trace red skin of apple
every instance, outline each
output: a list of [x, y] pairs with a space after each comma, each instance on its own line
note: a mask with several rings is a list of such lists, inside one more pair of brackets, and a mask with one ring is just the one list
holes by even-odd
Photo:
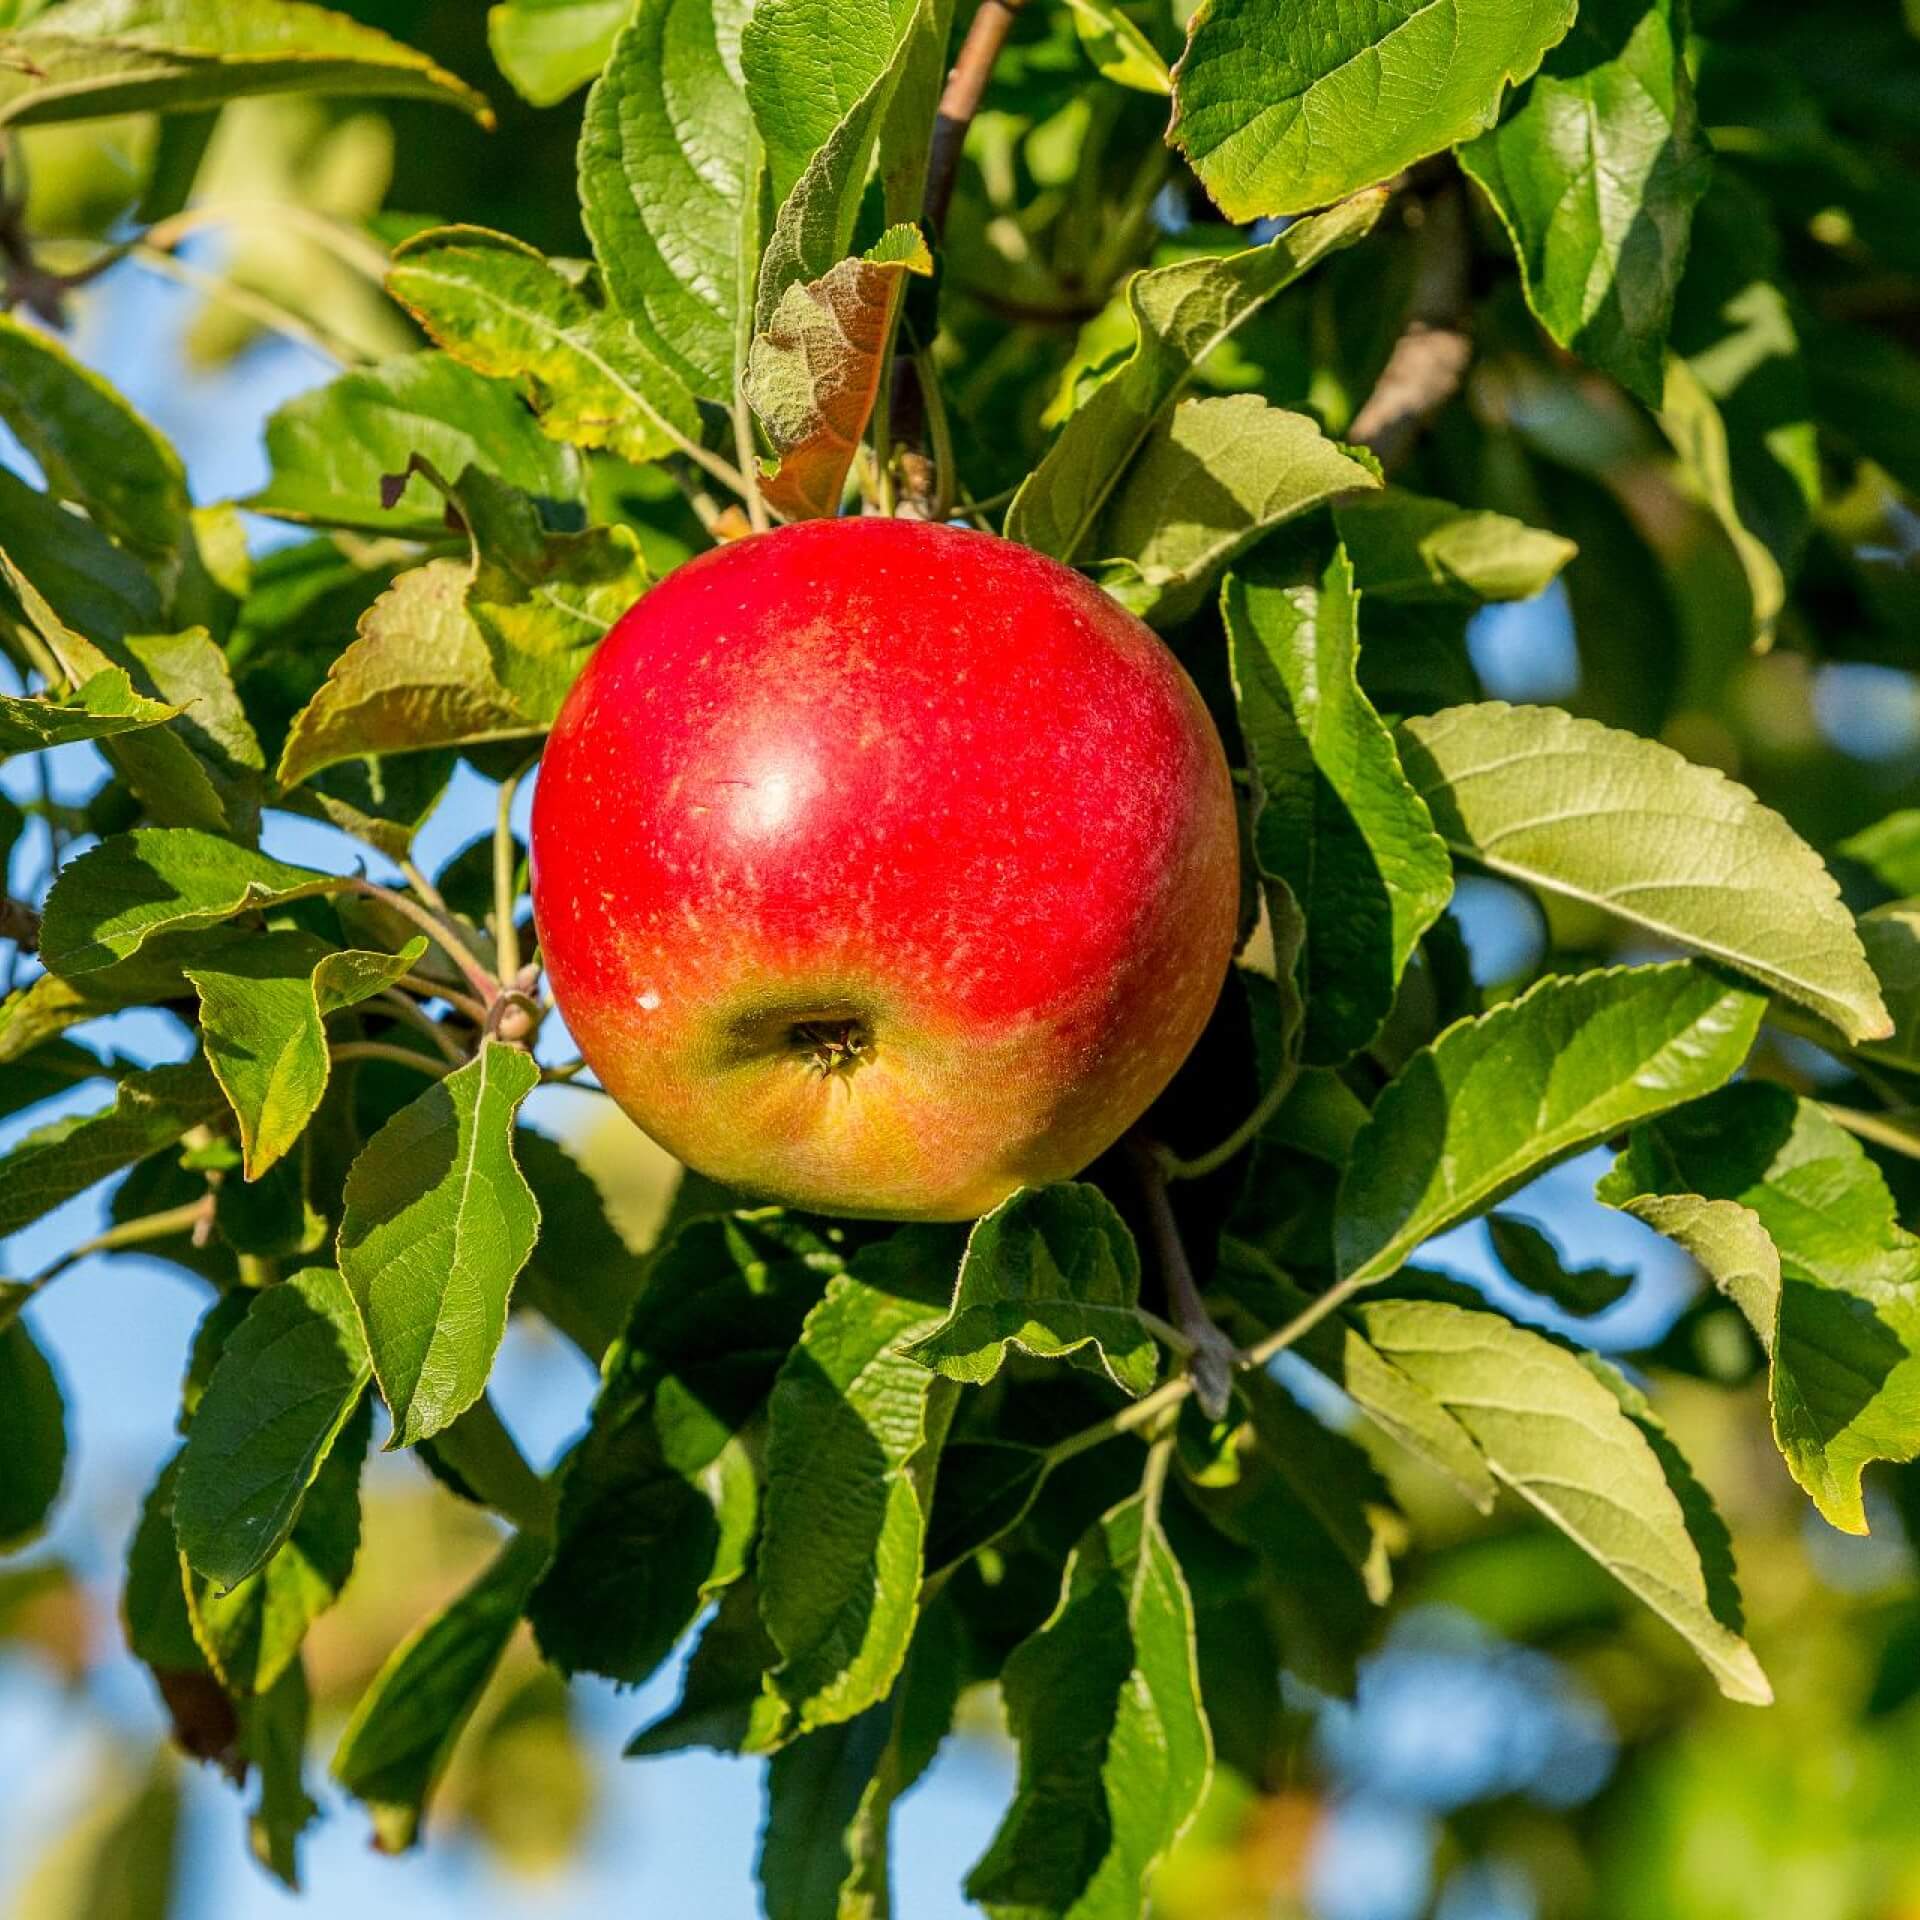
[[1187, 674], [1152, 632], [1084, 578], [1027, 548], [987, 535], [897, 518], [803, 522], [707, 552], [664, 579], [616, 624], [574, 687], [552, 731], [536, 787], [531, 842], [535, 918], [556, 1000], [585, 1058], [626, 1113], [685, 1164], [744, 1192], [826, 1212], [937, 1221], [975, 1217], [1020, 1187], [1071, 1177], [1126, 1131], [1167, 1083], [1203, 1029], [1230, 963], [1238, 914], [1237, 839], [1230, 777], [1218, 736]]

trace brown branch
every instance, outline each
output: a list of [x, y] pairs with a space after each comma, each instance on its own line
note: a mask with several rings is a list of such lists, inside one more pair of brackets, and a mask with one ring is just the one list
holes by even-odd
[[1457, 185], [1451, 185], [1423, 201], [1409, 201], [1409, 219], [1420, 209], [1420, 258], [1407, 320], [1374, 387], [1355, 416], [1345, 438], [1370, 449], [1390, 475], [1403, 465], [1429, 424], [1461, 388], [1472, 356], [1467, 278], [1468, 253], [1465, 209]]
[[[948, 215], [967, 131], [982, 101], [996, 61], [1026, 0], [982, 0], [943, 88], [932, 129], [922, 201], [922, 223], [929, 242], [938, 245]], [[887, 408], [901, 472], [903, 507], [925, 518], [944, 478], [947, 493], [957, 492], [957, 476], [937, 476], [920, 443], [924, 436], [926, 410], [913, 353], [901, 352], [894, 361]]]
[[1168, 1191], [1164, 1148], [1136, 1130], [1122, 1142], [1140, 1187], [1175, 1327], [1191, 1345], [1189, 1366], [1199, 1404], [1210, 1419], [1218, 1419], [1226, 1412], [1234, 1372], [1242, 1361], [1237, 1349], [1208, 1313], [1192, 1270]]
[[14, 941], [22, 952], [37, 951], [41, 927], [41, 917], [34, 909], [5, 895], [0, 895], [0, 940]]
[[937, 241], [944, 227], [967, 129], [979, 108], [995, 63], [1025, 0], [982, 0], [941, 95], [933, 128], [923, 202], [923, 218], [930, 238]]

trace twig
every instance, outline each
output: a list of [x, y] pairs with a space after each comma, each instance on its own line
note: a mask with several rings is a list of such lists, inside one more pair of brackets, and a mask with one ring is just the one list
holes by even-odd
[[65, 1252], [11, 1294], [6, 1310], [0, 1312], [0, 1327], [4, 1327], [27, 1301], [78, 1263], [95, 1254], [124, 1249], [197, 1228], [203, 1219], [210, 1218], [213, 1198], [210, 1191], [193, 1201], [119, 1224]]
[[22, 951], [31, 952], [37, 950], [41, 926], [41, 916], [33, 908], [0, 893], [0, 940], [13, 940]]
[[500, 990], [500, 984], [480, 963], [463, 941], [433, 913], [408, 897], [380, 884], [356, 877], [344, 881], [345, 889], [380, 901], [405, 917], [427, 934], [457, 966], [485, 1007], [491, 1007]]
[[[1046, 1471], [1115, 1437], [1153, 1425], [1167, 1411], [1198, 1390], [1196, 1377], [1185, 1371], [1119, 1412], [1056, 1443], [1047, 1453]], [[1263, 1368], [1372, 1281], [1354, 1276], [1337, 1284], [1319, 1296], [1290, 1321], [1235, 1357], [1237, 1368], [1248, 1370]]]
[[379, 997], [379, 1007], [424, 1034], [453, 1067], [464, 1064], [465, 1056], [451, 1034], [404, 992], [391, 988], [383, 991]]
[[413, 973], [407, 973], [395, 984], [422, 998], [442, 1000], [477, 1025], [484, 1024], [488, 1009], [485, 1003], [444, 984]]
[[1213, 1148], [1189, 1160], [1178, 1159], [1162, 1148], [1161, 1166], [1166, 1179], [1188, 1179], [1205, 1177], [1221, 1168], [1252, 1144], [1286, 1102], [1298, 1078], [1300, 1063], [1296, 1057], [1287, 1063], [1244, 1121]]
[[1201, 1407], [1211, 1420], [1224, 1415], [1231, 1395], [1232, 1375], [1240, 1363], [1239, 1350], [1211, 1318], [1201, 1297], [1170, 1200], [1160, 1146], [1137, 1132], [1124, 1143], [1141, 1189], [1175, 1324], [1191, 1345], [1190, 1368]]
[[1371, 393], [1357, 411], [1345, 438], [1370, 449], [1390, 475], [1403, 465], [1426, 427], [1461, 388], [1473, 351], [1466, 317], [1468, 313], [1466, 216], [1458, 185], [1450, 185], [1423, 202], [1408, 202], [1423, 209], [1419, 264], [1408, 319]]
[[397, 1044], [371, 1041], [352, 1041], [334, 1045], [330, 1050], [330, 1057], [335, 1064], [360, 1060], [380, 1060], [407, 1066], [437, 1080], [453, 1070], [447, 1061], [436, 1059]]

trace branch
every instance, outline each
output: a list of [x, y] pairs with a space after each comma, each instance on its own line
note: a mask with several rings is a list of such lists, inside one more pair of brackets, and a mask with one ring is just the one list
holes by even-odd
[[12, 940], [23, 953], [37, 951], [41, 926], [41, 916], [33, 908], [0, 893], [0, 940]]
[[[922, 223], [928, 242], [937, 248], [948, 215], [967, 130], [982, 101], [996, 61], [1026, 0], [982, 0], [944, 85], [933, 124], [922, 203]], [[956, 475], [936, 472], [919, 446], [925, 421], [926, 404], [915, 356], [902, 353], [894, 360], [887, 408], [890, 436], [900, 453], [906, 505], [920, 517], [931, 517], [937, 492], [951, 499], [958, 491]]]
[[923, 216], [930, 238], [937, 241], [943, 231], [966, 132], [981, 103], [994, 66], [1025, 0], [983, 0], [950, 73], [938, 105], [929, 151], [928, 173], [923, 200]]
[[1170, 1201], [1162, 1147], [1138, 1132], [1124, 1143], [1142, 1193], [1163, 1278], [1177, 1328], [1190, 1345], [1189, 1366], [1197, 1397], [1208, 1418], [1218, 1420], [1225, 1412], [1230, 1398], [1232, 1375], [1242, 1361], [1237, 1348], [1212, 1319], [1202, 1300]]
[[1468, 329], [1467, 234], [1464, 206], [1456, 184], [1426, 199], [1408, 204], [1421, 210], [1420, 259], [1408, 319], [1374, 387], [1357, 412], [1345, 438], [1372, 451], [1390, 476], [1403, 465], [1428, 425], [1461, 388], [1473, 351]]

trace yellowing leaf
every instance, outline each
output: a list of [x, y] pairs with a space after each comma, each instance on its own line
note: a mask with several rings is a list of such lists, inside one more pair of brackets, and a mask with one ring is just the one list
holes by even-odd
[[1608, 1366], [1490, 1314], [1433, 1302], [1387, 1301], [1369, 1303], [1359, 1313], [1367, 1335], [1388, 1358], [1437, 1397], [1479, 1443], [1495, 1475], [1560, 1529], [1689, 1640], [1729, 1699], [1768, 1704], [1772, 1689], [1743, 1638], [1726, 1530], [1640, 1395]]
[[787, 288], [768, 327], [751, 345], [746, 392], [774, 447], [778, 466], [762, 479], [762, 490], [771, 507], [789, 518], [829, 517], [839, 511], [844, 486], [886, 372], [907, 274], [930, 275], [933, 262], [915, 229], [895, 229], [862, 258], [843, 261], [818, 280]]

